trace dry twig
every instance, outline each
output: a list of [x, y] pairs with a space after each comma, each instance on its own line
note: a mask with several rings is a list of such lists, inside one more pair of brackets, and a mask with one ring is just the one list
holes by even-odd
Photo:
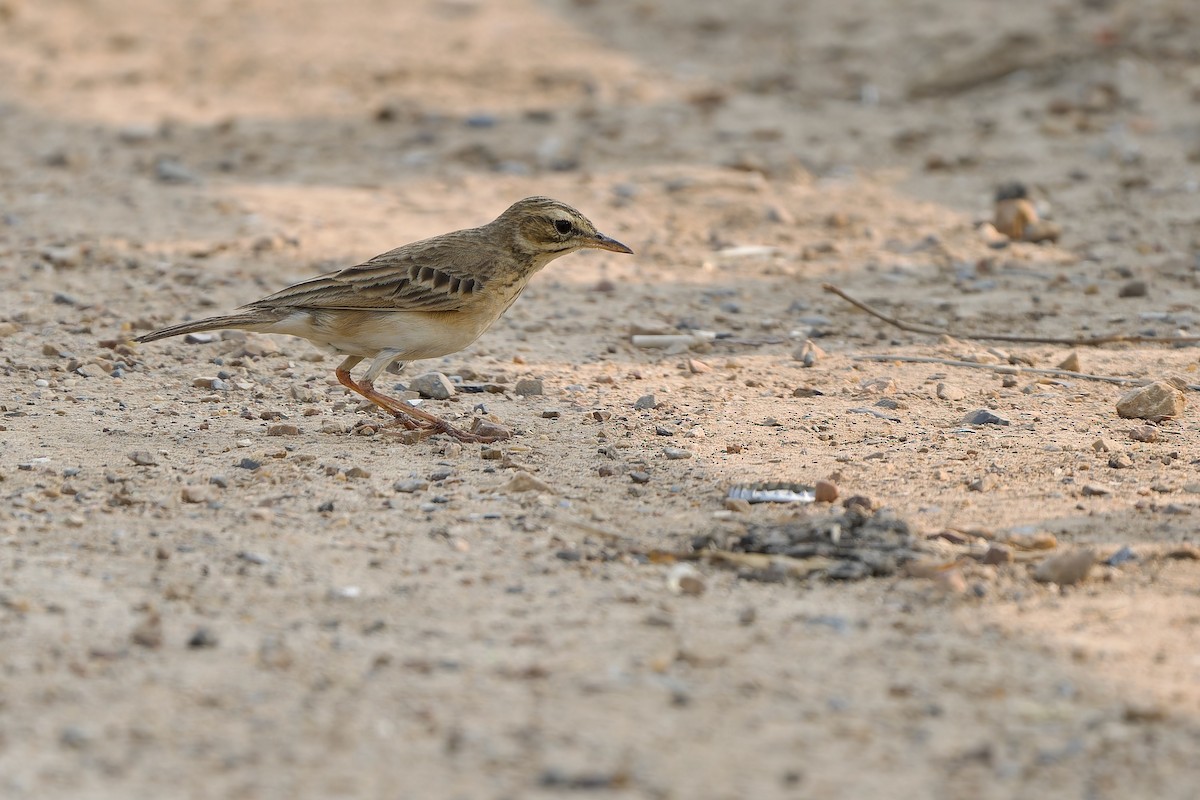
[[[938, 336], [946, 336], [966, 340], [985, 340], [1026, 343], [1049, 344], [1067, 346], [1096, 346], [1113, 343], [1187, 344], [1200, 342], [1200, 336], [1147, 336], [1132, 334], [1111, 334], [1079, 338], [1040, 337], [1015, 334], [991, 333], [964, 333], [917, 323], [909, 323], [886, 314], [852, 297], [838, 287], [831, 284], [823, 284], [823, 289], [840, 297], [861, 310], [897, 328], [910, 332]], [[1087, 377], [1077, 373], [1069, 373], [1077, 377]]]
[[[1003, 374], [1018, 375], [1040, 375], [1098, 381], [1122, 385], [1143, 386], [1155, 382], [1151, 379], [1132, 378], [1084, 373], [1061, 369], [1020, 367], [1006, 364], [991, 364], [934, 357], [889, 355], [865, 355], [853, 356], [854, 360], [883, 362], [890, 361], [910, 363], [929, 363], [957, 367], [981, 369], [989, 369]], [[1187, 390], [1200, 391], [1200, 385], [1186, 383]]]

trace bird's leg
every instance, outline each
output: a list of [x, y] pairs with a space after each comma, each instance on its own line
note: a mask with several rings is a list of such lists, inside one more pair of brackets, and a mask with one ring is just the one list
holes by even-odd
[[[335, 371], [335, 376], [342, 385], [387, 411], [396, 418], [396, 422], [410, 431], [426, 427], [415, 419], [404, 409], [412, 409], [406, 403], [402, 409], [401, 402], [376, 391], [373, 386], [370, 373], [362, 382], [355, 382], [351, 375], [351, 371], [363, 358], [349, 355]], [[371, 370], [379, 373], [376, 369], [373, 363]], [[385, 367], [391, 359], [382, 362]]]
[[[473, 443], [488, 443], [494, 441], [499, 437], [482, 436], [456, 427], [445, 420], [409, 404], [376, 392], [373, 387], [374, 380], [382, 373], [387, 366], [397, 360], [400, 354], [394, 351], [382, 351], [372, 362], [368, 370], [358, 385], [358, 391], [364, 396], [392, 412], [408, 428], [410, 422], [414, 428], [426, 428], [449, 435], [462, 442]], [[418, 420], [428, 423], [427, 427], [421, 424]], [[345, 361], [340, 369], [347, 367]]]

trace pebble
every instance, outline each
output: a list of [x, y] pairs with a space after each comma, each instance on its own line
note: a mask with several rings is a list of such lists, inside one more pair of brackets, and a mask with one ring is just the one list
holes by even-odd
[[240, 560], [257, 565], [265, 565], [270, 562], [270, 558], [263, 554], [251, 551], [239, 551], [236, 557]]
[[1108, 461], [1108, 467], [1115, 469], [1125, 469], [1133, 466], [1132, 458], [1126, 453], [1122, 452], [1118, 452], [1111, 455]]
[[651, 476], [649, 473], [642, 471], [634, 471], [629, 474], [629, 476], [633, 483], [638, 484], [646, 484], [651, 480]]
[[62, 746], [72, 749], [80, 750], [89, 746], [92, 739], [91, 735], [81, 728], [76, 726], [66, 726], [61, 731], [59, 737], [59, 741]]
[[399, 480], [394, 483], [392, 487], [395, 492], [410, 494], [423, 491], [429, 488], [429, 482], [417, 479], [410, 479], [408, 480]]
[[532, 396], [539, 396], [544, 394], [544, 389], [543, 382], [539, 379], [520, 379], [513, 390], [516, 395], [525, 397]]
[[703, 374], [712, 372], [712, 367], [705, 362], [695, 359], [688, 359], [686, 362], [687, 369], [692, 374]]
[[229, 383], [218, 377], [195, 377], [192, 383], [193, 387], [208, 389], [219, 391], [229, 391], [231, 387]]
[[987, 409], [976, 409], [966, 414], [961, 420], [961, 424], [976, 425], [988, 425], [986, 424], [1006, 426], [1010, 425], [1010, 421], [1002, 417]]
[[813, 367], [818, 360], [825, 358], [826, 353], [810, 339], [806, 339], [792, 354], [794, 359], [800, 361], [804, 367]]
[[438, 372], [429, 372], [411, 379], [407, 390], [416, 392], [424, 398], [439, 400], [447, 399], [456, 393], [454, 385], [445, 374]]
[[1128, 546], [1123, 546], [1109, 557], [1104, 563], [1109, 566], [1119, 566], [1126, 563], [1138, 560], [1138, 556], [1134, 550]]
[[937, 398], [949, 401], [959, 401], [965, 398], [965, 391], [959, 387], [952, 384], [948, 384], [943, 382], [938, 382], [936, 389]]
[[511, 494], [528, 492], [549, 493], [554, 494], [555, 490], [548, 484], [534, 476], [524, 471], [518, 471], [508, 482], [498, 487], [495, 491]]
[[206, 503], [212, 498], [210, 487], [203, 485], [185, 485], [181, 490], [181, 497], [184, 502], [189, 503]]
[[1123, 298], [1138, 298], [1147, 296], [1148, 292], [1148, 285], [1146, 281], [1142, 280], [1131, 280], [1123, 285], [1118, 292], [1118, 297]]
[[832, 503], [836, 501], [839, 495], [839, 491], [837, 486], [834, 482], [827, 480], [819, 480], [814, 486], [814, 498], [816, 502]]
[[1073, 351], [1056, 366], [1055, 368], [1075, 372], [1079, 372], [1082, 368], [1081, 360], [1078, 351]]
[[471, 427], [470, 431], [475, 434], [483, 437], [495, 439], [506, 439], [511, 438], [512, 432], [509, 428], [499, 423], [476, 417]]
[[196, 176], [176, 159], [164, 157], [157, 160], [155, 164], [155, 176], [160, 182], [176, 184], [197, 182]]
[[243, 458], [235, 465], [239, 468], [251, 471], [258, 470], [261, 466], [261, 462], [250, 458]]
[[1095, 552], [1090, 548], [1080, 548], [1053, 556], [1039, 564], [1033, 571], [1033, 576], [1038, 581], [1057, 584], [1061, 586], [1073, 585], [1086, 579], [1095, 561]]
[[1011, 563], [1014, 557], [1012, 548], [1006, 545], [997, 543], [991, 543], [981, 559], [981, 563], [989, 565], [1002, 565]]
[[1151, 443], [1159, 441], [1159, 429], [1150, 425], [1144, 425], [1132, 429], [1128, 431], [1129, 438], [1134, 441], [1146, 443]]
[[334, 434], [343, 434], [348, 433], [351, 429], [351, 424], [341, 420], [327, 419], [322, 421], [321, 428], [321, 433]]
[[693, 565], [684, 562], [674, 564], [667, 573], [667, 586], [673, 594], [688, 596], [700, 596], [706, 591], [706, 585], [702, 575]]
[[190, 649], [208, 649], [215, 648], [219, 642], [216, 636], [207, 628], [203, 627], [198, 627], [189, 638], [186, 645]]
[[545, 419], [556, 419], [561, 417], [561, 410], [557, 409], [546, 409], [541, 412], [541, 417]]
[[865, 379], [859, 383], [859, 388], [863, 393], [868, 394], [888, 395], [893, 394], [897, 391], [897, 384], [892, 378], [882, 377], [883, 378]]
[[654, 409], [657, 405], [655, 397], [651, 394], [640, 396], [635, 402], [633, 407], [637, 410], [647, 410]]
[[1091, 484], [1085, 484], [1081, 490], [1081, 494], [1086, 497], [1093, 496], [1106, 496], [1111, 494], [1111, 492], [1108, 488]]
[[667, 425], [655, 425], [655, 432], [657, 436], [673, 436], [677, 433], [677, 429], [675, 427]]
[[158, 463], [154, 455], [148, 451], [135, 451], [128, 454], [128, 458], [136, 465], [141, 466], [154, 466]]
[[1101, 437], [1092, 443], [1092, 449], [1098, 452], [1120, 452], [1122, 448], [1115, 442], [1113, 440]]
[[1155, 419], [1180, 416], [1186, 404], [1186, 398], [1180, 390], [1167, 381], [1159, 380], [1145, 386], [1136, 388], [1126, 393], [1117, 401], [1116, 410], [1121, 418]]
[[295, 424], [285, 423], [281, 423], [268, 426], [267, 431], [267, 436], [295, 436], [300, 434], [300, 429]]
[[163, 629], [161, 617], [157, 612], [151, 611], [133, 630], [131, 634], [131, 641], [135, 644], [150, 649], [155, 649], [161, 646], [163, 642]]
[[663, 450], [664, 456], [669, 460], [676, 460], [689, 459], [693, 457], [693, 453], [691, 451], [681, 448], [668, 447]]
[[345, 473], [346, 477], [350, 479], [365, 479], [371, 477], [371, 473], [367, 470], [357, 466], [348, 469]]

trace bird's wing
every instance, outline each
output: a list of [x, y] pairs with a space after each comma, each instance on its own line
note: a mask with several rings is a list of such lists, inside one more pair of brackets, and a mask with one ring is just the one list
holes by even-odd
[[289, 307], [336, 310], [441, 311], [460, 311], [484, 290], [484, 276], [491, 273], [495, 255], [489, 248], [470, 243], [428, 241], [405, 246], [375, 257], [364, 263], [301, 282], [249, 304], [249, 308], [268, 308]]

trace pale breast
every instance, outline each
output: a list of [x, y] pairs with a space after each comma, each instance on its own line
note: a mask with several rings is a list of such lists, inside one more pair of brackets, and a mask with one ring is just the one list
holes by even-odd
[[271, 327], [271, 332], [299, 336], [342, 354], [372, 358], [383, 350], [399, 351], [401, 361], [440, 357], [460, 351], [474, 342], [495, 319], [461, 312], [348, 311], [296, 310]]

